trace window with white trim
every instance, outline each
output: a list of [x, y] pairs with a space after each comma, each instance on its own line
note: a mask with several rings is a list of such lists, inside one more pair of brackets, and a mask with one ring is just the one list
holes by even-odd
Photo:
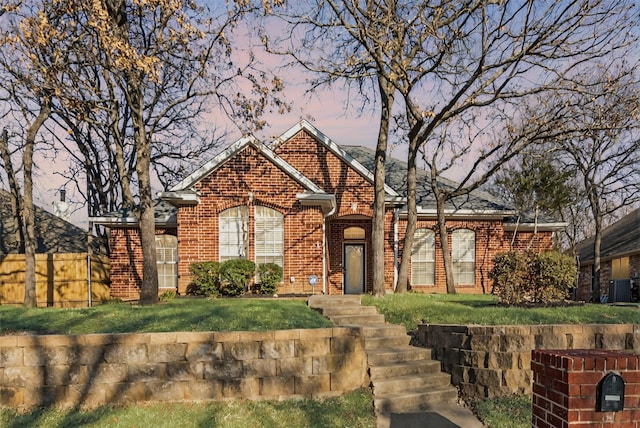
[[219, 258], [221, 262], [232, 259], [247, 258], [248, 238], [247, 227], [248, 221], [247, 206], [237, 206], [222, 211], [219, 215], [219, 226], [218, 230], [219, 236]]
[[471, 285], [475, 284], [475, 231], [467, 229], [459, 229], [453, 231], [451, 235], [452, 243], [452, 253], [453, 265], [454, 283], [457, 284]]
[[177, 273], [177, 258], [178, 240], [176, 236], [170, 235], [156, 235], [155, 240], [156, 256], [158, 279], [158, 286], [162, 289], [176, 289], [178, 276]]
[[256, 265], [267, 263], [274, 263], [284, 268], [284, 215], [273, 209], [262, 206], [255, 206], [254, 210], [255, 226], [255, 261]]
[[414, 285], [435, 285], [435, 234], [433, 230], [427, 229], [417, 229], [415, 232], [411, 255], [411, 283]]

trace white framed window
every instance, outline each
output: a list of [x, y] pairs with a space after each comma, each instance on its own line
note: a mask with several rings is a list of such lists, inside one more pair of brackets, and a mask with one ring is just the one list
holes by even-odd
[[262, 206], [255, 206], [254, 210], [255, 228], [255, 261], [256, 265], [267, 263], [274, 263], [284, 268], [284, 215], [273, 209]]
[[414, 285], [435, 285], [435, 234], [433, 230], [427, 229], [417, 229], [414, 235], [414, 239], [411, 254], [411, 283]]
[[178, 277], [177, 267], [178, 257], [177, 258], [178, 241], [177, 237], [172, 235], [156, 235], [155, 239], [156, 257], [158, 277], [158, 286], [162, 289], [176, 289]]
[[460, 284], [471, 285], [475, 284], [475, 231], [467, 229], [459, 229], [453, 231], [451, 235], [452, 241], [452, 254], [453, 264], [454, 284]]
[[219, 215], [219, 256], [220, 262], [232, 259], [247, 258], [248, 238], [247, 227], [248, 221], [247, 206], [237, 206], [222, 211]]

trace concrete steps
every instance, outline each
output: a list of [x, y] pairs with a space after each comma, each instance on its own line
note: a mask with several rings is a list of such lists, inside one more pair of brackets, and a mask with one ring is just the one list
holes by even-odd
[[450, 383], [450, 375], [441, 372], [439, 362], [432, 359], [430, 349], [409, 346], [410, 338], [402, 326], [385, 323], [384, 316], [379, 314], [376, 307], [361, 306], [360, 296], [325, 296], [317, 295], [310, 298], [308, 304], [338, 325], [359, 327], [363, 338], [367, 357], [372, 390], [374, 394], [374, 406], [379, 419], [388, 421], [389, 415], [436, 409], [440, 406], [455, 403], [457, 399], [457, 391]]

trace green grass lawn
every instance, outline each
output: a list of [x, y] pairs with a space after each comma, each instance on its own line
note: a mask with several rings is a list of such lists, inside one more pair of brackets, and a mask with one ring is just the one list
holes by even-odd
[[62, 410], [50, 408], [38, 409], [22, 414], [12, 410], [0, 410], [0, 426], [7, 428], [28, 428], [123, 427], [152, 427], [156, 428], [193, 427], [255, 428], [344, 427], [375, 427], [375, 421], [370, 390], [363, 389], [340, 397], [330, 398], [322, 401], [308, 400], [264, 401], [239, 401], [184, 404], [174, 403], [122, 407], [104, 406], [91, 411], [69, 410]]
[[388, 294], [380, 299], [366, 294], [362, 299], [363, 304], [377, 306], [388, 322], [403, 325], [409, 330], [415, 330], [421, 321], [431, 324], [478, 324], [482, 325], [571, 324], [605, 323], [609, 324], [640, 323], [640, 309], [636, 306], [618, 306], [595, 304], [588, 304], [563, 307], [532, 308], [499, 306], [493, 295], [478, 295], [458, 294], [452, 295], [434, 294], [406, 293], [404, 294]]
[[[140, 306], [122, 303], [78, 309], [25, 308], [0, 306], [0, 333], [29, 332], [39, 334], [65, 334], [194, 331], [264, 331], [280, 329], [329, 327], [333, 325], [318, 313], [308, 308], [305, 300], [265, 299], [179, 299], [153, 306]], [[10, 410], [0, 410], [0, 426], [11, 428], [22, 427], [73, 427], [77, 426], [106, 427], [171, 427], [175, 426], [196, 427], [206, 426], [243, 427], [247, 426], [264, 427], [375, 427], [370, 390], [362, 391], [323, 401], [304, 400], [214, 403], [200, 404], [168, 404], [148, 406], [115, 407], [107, 406], [91, 411], [39, 409], [23, 414]], [[639, 323], [640, 308], [592, 304], [551, 308], [510, 308], [497, 305], [494, 297], [489, 295], [444, 295], [407, 293], [400, 295], [389, 294], [381, 299], [366, 294], [362, 299], [363, 304], [377, 306], [388, 322], [401, 324], [411, 331], [422, 321], [433, 324], [482, 324], [486, 325], [517, 324]], [[494, 428], [530, 427], [532, 400], [528, 397], [507, 397], [475, 403], [476, 410], [487, 426]]]
[[44, 308], [25, 309], [20, 307], [0, 306], [0, 334], [7, 334], [13, 332], [27, 331], [36, 334], [131, 333], [138, 332], [201, 331], [264, 331], [284, 329], [299, 329], [330, 327], [332, 323], [313, 310], [307, 307], [305, 300], [263, 299], [239, 299], [175, 299], [169, 302], [150, 306], [141, 306], [122, 303], [101, 305], [90, 308], [64, 309]]

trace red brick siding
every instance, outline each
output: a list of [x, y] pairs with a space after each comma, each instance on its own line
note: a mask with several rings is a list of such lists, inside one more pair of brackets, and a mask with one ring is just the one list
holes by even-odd
[[[563, 427], [598, 428], [640, 428], [640, 356], [621, 351], [591, 349], [593, 350], [533, 350], [531, 366], [533, 373], [533, 404], [532, 427], [547, 428]], [[615, 412], [596, 412], [596, 397], [597, 385], [607, 372], [615, 372], [625, 380], [624, 410]]]
[[[249, 240], [248, 258], [254, 261], [254, 206], [261, 205], [277, 210], [284, 215], [284, 242], [285, 250], [284, 273], [285, 282], [278, 288], [281, 293], [297, 293], [310, 292], [311, 289], [307, 282], [308, 275], [314, 274], [318, 276], [320, 285], [322, 280], [322, 211], [317, 207], [302, 207], [295, 195], [304, 191], [303, 187], [251, 147], [247, 147], [196, 185], [196, 190], [200, 195], [200, 204], [190, 207], [181, 207], [178, 214], [179, 262], [179, 288], [181, 293], [185, 291], [191, 280], [189, 273], [189, 266], [196, 261], [219, 260], [218, 239], [218, 215], [225, 209], [241, 205], [249, 206], [248, 236]], [[250, 201], [250, 191], [254, 200]]]
[[[218, 239], [218, 214], [225, 209], [241, 205], [249, 206], [248, 258], [254, 260], [254, 205], [265, 205], [284, 214], [285, 232], [285, 251], [284, 282], [279, 288], [279, 293], [308, 293], [312, 291], [307, 278], [313, 273], [319, 280], [314, 292], [320, 292], [322, 284], [322, 232], [323, 214], [319, 207], [303, 207], [296, 199], [295, 195], [305, 190], [301, 185], [249, 146], [195, 185], [195, 190], [200, 194], [200, 203], [195, 206], [180, 206], [178, 213], [178, 285], [180, 293], [184, 293], [191, 280], [188, 266], [197, 261], [219, 260]], [[335, 194], [337, 207], [335, 213], [326, 220], [327, 278], [327, 293], [341, 295], [343, 288], [343, 232], [346, 227], [357, 226], [365, 228], [365, 290], [372, 291], [371, 221], [373, 214], [373, 185], [350, 166], [304, 130], [276, 148], [276, 153], [328, 193]], [[495, 254], [509, 249], [512, 233], [503, 231], [501, 221], [465, 221], [458, 220], [448, 222], [448, 229], [466, 228], [476, 231], [476, 280], [474, 286], [459, 286], [461, 292], [477, 293], [490, 292], [491, 286], [487, 278]], [[120, 296], [137, 296], [140, 281], [138, 273], [142, 262], [137, 231], [114, 229], [111, 243], [114, 272], [112, 279], [113, 294]], [[395, 279], [393, 210], [389, 209], [385, 212], [384, 274], [386, 290], [392, 291]], [[428, 292], [446, 292], [444, 267], [438, 241], [436, 247], [436, 285], [432, 287], [414, 287], [418, 290]], [[539, 250], [552, 248], [552, 233], [539, 233], [531, 245]], [[518, 232], [514, 247], [525, 248], [530, 245], [532, 235], [528, 232]], [[399, 251], [401, 251], [405, 226], [404, 220], [399, 220]], [[417, 227], [435, 228], [434, 221], [421, 221]], [[250, 202], [249, 192], [254, 196]]]
[[[286, 161], [304, 174], [326, 192], [336, 196], [336, 213], [328, 218], [327, 227], [327, 260], [328, 276], [327, 293], [332, 294], [343, 294], [343, 233], [345, 228], [353, 226], [365, 228], [365, 249], [366, 253], [365, 282], [365, 291], [372, 291], [372, 269], [371, 222], [373, 215], [373, 185], [346, 163], [305, 131], [302, 131], [276, 148], [276, 153]], [[385, 287], [389, 290], [393, 289], [394, 272], [393, 247], [393, 213], [389, 209], [385, 215]]]
[[[142, 265], [143, 261], [139, 229], [129, 228], [111, 228], [109, 236], [109, 244], [111, 252], [110, 257], [110, 278], [111, 282], [110, 293], [110, 297], [126, 300], [135, 300], [139, 299], [140, 289], [142, 282]], [[167, 234], [176, 235], [175, 229], [163, 229], [157, 228], [156, 235]]]

